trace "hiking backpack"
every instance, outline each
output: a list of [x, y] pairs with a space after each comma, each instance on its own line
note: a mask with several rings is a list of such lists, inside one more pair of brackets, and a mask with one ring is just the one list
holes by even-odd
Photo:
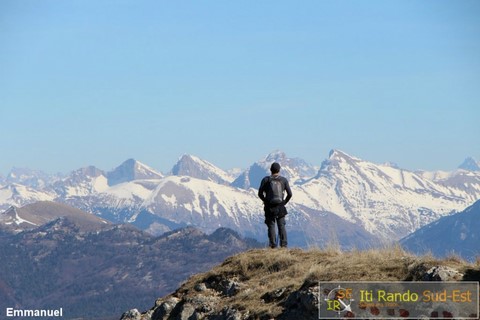
[[283, 185], [281, 180], [277, 177], [270, 177], [269, 179], [270, 191], [268, 194], [269, 198], [268, 199], [269, 204], [279, 204], [283, 202]]

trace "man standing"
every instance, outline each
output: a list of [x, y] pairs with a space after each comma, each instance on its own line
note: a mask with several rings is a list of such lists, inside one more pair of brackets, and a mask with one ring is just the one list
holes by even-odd
[[[271, 175], [263, 178], [259, 188], [258, 195], [264, 204], [265, 218], [265, 223], [268, 227], [268, 232], [269, 244], [271, 248], [277, 247], [276, 238], [275, 224], [277, 224], [281, 247], [287, 247], [287, 237], [285, 225], [285, 217], [287, 213], [285, 206], [292, 197], [292, 193], [287, 179], [279, 174], [281, 168], [279, 163], [275, 162], [270, 167]], [[285, 199], [283, 197], [285, 191], [287, 195]]]

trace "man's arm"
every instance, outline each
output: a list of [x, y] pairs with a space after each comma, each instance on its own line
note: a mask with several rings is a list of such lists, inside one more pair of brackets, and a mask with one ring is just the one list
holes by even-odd
[[259, 189], [258, 194], [259, 198], [264, 202], [266, 201], [265, 190], [265, 179], [266, 178], [262, 179]]
[[287, 204], [288, 203], [292, 196], [292, 192], [290, 188], [289, 183], [287, 179], [285, 179], [285, 190], [287, 194], [287, 195], [284, 201], [284, 204]]

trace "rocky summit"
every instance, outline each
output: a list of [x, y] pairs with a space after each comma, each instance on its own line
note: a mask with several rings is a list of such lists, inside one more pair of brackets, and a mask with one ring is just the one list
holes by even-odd
[[480, 277], [479, 265], [470, 264], [456, 258], [438, 260], [428, 256], [416, 256], [396, 247], [372, 250], [343, 252], [333, 247], [325, 250], [314, 249], [306, 251], [299, 249], [261, 249], [251, 250], [228, 258], [224, 262], [205, 273], [194, 275], [174, 292], [156, 300], [152, 309], [141, 312], [137, 309], [131, 309], [122, 315], [121, 320], [213, 319], [218, 320], [269, 320], [318, 319], [319, 298], [318, 281], [478, 281]]

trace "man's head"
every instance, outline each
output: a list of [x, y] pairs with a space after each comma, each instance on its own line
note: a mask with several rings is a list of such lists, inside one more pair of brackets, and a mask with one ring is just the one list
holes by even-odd
[[272, 174], [275, 174], [280, 172], [280, 168], [281, 168], [280, 164], [276, 162], [272, 163], [270, 170]]

